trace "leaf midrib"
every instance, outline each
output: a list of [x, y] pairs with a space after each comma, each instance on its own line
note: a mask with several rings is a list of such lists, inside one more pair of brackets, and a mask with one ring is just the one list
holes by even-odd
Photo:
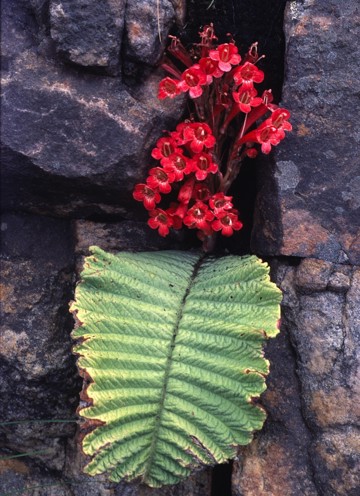
[[157, 446], [159, 430], [162, 422], [162, 415], [164, 410], [164, 406], [167, 393], [170, 371], [172, 364], [172, 359], [175, 348], [175, 344], [183, 314], [183, 312], [187, 298], [193, 285], [205, 255], [202, 255], [195, 264], [187, 286], [182, 299], [181, 300], [177, 317], [174, 327], [172, 338], [169, 345], [169, 350], [165, 367], [163, 386], [160, 401], [159, 409], [156, 415], [157, 422], [154, 429], [147, 462], [144, 471], [143, 480], [146, 482], [148, 476], [149, 476]]

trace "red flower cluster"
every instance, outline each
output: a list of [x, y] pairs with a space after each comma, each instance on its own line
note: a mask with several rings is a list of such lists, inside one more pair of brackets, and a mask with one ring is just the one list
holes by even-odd
[[[158, 230], [161, 236], [167, 236], [171, 227], [178, 229], [184, 226], [198, 230], [198, 235], [202, 240], [219, 230], [225, 236], [230, 236], [242, 227], [232, 203], [232, 197], [225, 195], [239, 172], [242, 161], [245, 157], [255, 158], [258, 146], [265, 155], [285, 137], [285, 132], [292, 128], [289, 122], [290, 112], [272, 103], [271, 89], [259, 95], [255, 85], [264, 82], [264, 73], [256, 65], [263, 58], [258, 56], [256, 42], [252, 45], [243, 59], [239, 53], [234, 41], [217, 45], [213, 25], [206, 26], [200, 34], [201, 42], [188, 51], [176, 37], [172, 37], [168, 52], [177, 62], [168, 57], [164, 58], [162, 66], [172, 77], [166, 77], [159, 83], [158, 99], [173, 98], [187, 91], [194, 104], [194, 117], [178, 125], [176, 130], [159, 139], [151, 154], [159, 163], [150, 170], [146, 183], [136, 185], [133, 195], [136, 200], [142, 201], [150, 216], [149, 226]], [[176, 200], [163, 210], [157, 206], [162, 201], [161, 194], [171, 193]], [[181, 70], [177, 67], [179, 62], [186, 67]], [[262, 122], [258, 121], [267, 114], [271, 114]]]
[[[171, 227], [179, 229], [184, 225], [191, 229], [197, 229], [201, 240], [219, 230], [226, 236], [231, 236], [234, 230], [241, 230], [242, 224], [238, 219], [238, 214], [231, 201], [232, 197], [226, 196], [221, 192], [211, 194], [211, 177], [219, 172], [218, 166], [213, 160], [213, 149], [216, 142], [210, 127], [206, 123], [198, 122], [184, 122], [177, 126], [176, 131], [169, 133], [168, 137], [160, 138], [151, 153], [152, 157], [160, 162], [158, 166], [150, 169], [148, 177], [145, 184], [137, 184], [132, 195], [137, 200], [143, 202], [144, 206], [149, 212], [150, 217], [147, 224], [152, 228], [157, 229], [161, 236], [167, 236]], [[164, 210], [156, 207], [161, 200], [161, 193], [167, 194], [173, 190], [177, 193], [177, 201], [172, 202], [168, 208]]]

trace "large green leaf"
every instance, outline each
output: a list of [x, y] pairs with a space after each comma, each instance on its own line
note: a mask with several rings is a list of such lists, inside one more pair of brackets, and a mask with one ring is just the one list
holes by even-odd
[[173, 484], [190, 474], [192, 468], [202, 464], [222, 463], [236, 454], [236, 446], [250, 443], [253, 430], [262, 428], [265, 412], [251, 401], [265, 389], [264, 377], [268, 372], [268, 363], [263, 356], [262, 348], [265, 337], [276, 336], [281, 293], [269, 279], [268, 266], [253, 256], [241, 257], [205, 258], [195, 253], [170, 251], [166, 252], [109, 254], [96, 247], [91, 247], [92, 255], [87, 258], [71, 309], [77, 316], [79, 327], [72, 333], [75, 339], [82, 338], [75, 347], [75, 352], [80, 355], [78, 366], [94, 381], [87, 387], [87, 394], [93, 403], [80, 411], [80, 415], [97, 427], [83, 438], [83, 451], [92, 457], [85, 470], [91, 475], [108, 472], [111, 481], [139, 478], [150, 486]]

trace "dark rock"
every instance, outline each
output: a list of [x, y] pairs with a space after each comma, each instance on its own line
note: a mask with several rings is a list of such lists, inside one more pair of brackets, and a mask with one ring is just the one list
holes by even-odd
[[304, 291], [308, 291], [312, 292], [325, 290], [328, 284], [330, 276], [332, 269], [332, 264], [328, 262], [321, 260], [313, 259], [309, 258], [303, 260], [297, 270], [296, 277], [296, 282], [298, 287]]
[[90, 246], [98, 246], [104, 250], [115, 253], [121, 251], [146, 251], [170, 249], [181, 249], [179, 233], [175, 232], [167, 238], [162, 238], [153, 230], [148, 227], [146, 223], [142, 222], [126, 221], [109, 223], [104, 223], [81, 220], [76, 220], [74, 223], [75, 247], [75, 252], [79, 262], [81, 263], [83, 257], [88, 255]]
[[184, 13], [183, 2], [176, 0], [128, 0], [126, 4], [125, 27], [126, 37], [124, 41], [124, 50], [125, 60], [130, 60], [152, 65], [156, 64], [160, 60], [167, 41], [168, 34], [176, 19], [180, 25], [183, 20]]
[[233, 466], [233, 496], [263, 496], [268, 495], [281, 496], [285, 495], [304, 496], [317, 496], [316, 488], [312, 478], [312, 473], [307, 450], [311, 440], [311, 435], [303, 419], [301, 410], [300, 387], [296, 374], [293, 353], [286, 327], [282, 325], [281, 334], [275, 339], [268, 342], [266, 349], [266, 357], [271, 361], [270, 373], [267, 379], [268, 388], [260, 400], [267, 412], [268, 418], [261, 432], [257, 433], [254, 440], [250, 445], [239, 450], [239, 455]]
[[313, 478], [319, 494], [355, 494], [358, 488], [355, 458], [360, 439], [355, 429], [360, 417], [360, 411], [357, 400], [359, 393], [359, 366], [357, 357], [360, 341], [360, 323], [358, 310], [360, 303], [360, 270], [345, 265], [341, 273], [335, 264], [331, 269], [333, 274], [342, 274], [351, 280], [350, 288], [346, 291], [345, 287], [333, 289], [330, 284], [325, 291], [323, 284], [320, 293], [316, 284], [311, 293], [308, 284], [306, 294], [298, 284], [298, 275], [301, 270], [302, 281], [309, 281], [314, 271], [314, 264], [310, 263], [300, 265], [300, 270], [293, 267], [283, 267], [278, 270], [278, 282], [284, 291], [283, 310], [283, 325], [288, 331], [297, 356], [297, 370], [301, 387], [302, 410], [306, 425], [311, 431], [315, 439], [310, 441], [309, 448], [315, 457], [312, 461], [314, 474]]
[[321, 490], [320, 494], [342, 496], [355, 496], [358, 494], [360, 477], [360, 439], [356, 428], [347, 428], [343, 430], [338, 429], [331, 431], [327, 431], [317, 437], [314, 443], [312, 452], [314, 465], [317, 466], [317, 476]]
[[[261, 204], [263, 223], [256, 223], [253, 239], [253, 250], [266, 255], [279, 255], [320, 258], [327, 261], [360, 264], [360, 210], [359, 141], [357, 108], [360, 88], [358, 74], [360, 52], [357, 48], [360, 31], [360, 16], [358, 2], [354, 0], [341, 4], [334, 0], [305, 1], [301, 2], [288, 2], [286, 11], [285, 26], [287, 44], [286, 61], [286, 70], [282, 104], [291, 111], [294, 129], [276, 149], [276, 166], [274, 180], [263, 184]], [[268, 224], [281, 226], [281, 231], [275, 239], [267, 229]]]
[[183, 1], [159, 0], [142, 1], [134, 0], [121, 1], [109, 0], [82, 0], [74, 3], [70, 0], [50, 0], [50, 34], [56, 45], [57, 51], [70, 62], [93, 69], [100, 68], [113, 75], [119, 74], [121, 69], [121, 62], [126, 63], [127, 59], [137, 63], [153, 65], [160, 59], [167, 40], [168, 33], [175, 21], [182, 22], [184, 6]]
[[0, 446], [14, 452], [32, 452], [34, 456], [45, 460], [49, 468], [60, 470], [65, 462], [65, 439], [74, 433], [74, 423], [44, 423], [40, 420], [66, 419], [73, 420], [80, 383], [75, 366], [75, 361], [70, 352], [71, 344], [69, 333], [72, 327], [72, 321], [68, 314], [68, 302], [72, 295], [74, 262], [69, 223], [65, 221], [22, 215], [4, 215], [2, 222], [2, 252], [1, 256], [2, 276], [2, 319], [0, 339], [0, 384], [2, 401], [0, 416], [3, 421], [19, 423], [0, 425]]
[[51, 37], [55, 41], [57, 50], [70, 61], [85, 67], [93, 67], [106, 68], [109, 73], [115, 74], [119, 72], [121, 41], [123, 33], [124, 17], [126, 1], [102, 0], [80, 0], [76, 2], [69, 0], [50, 0], [49, 11], [50, 15]]
[[[87, 73], [79, 73], [77, 69], [62, 65], [45, 45], [38, 45], [37, 30], [33, 23], [29, 23], [24, 35], [24, 25], [30, 16], [29, 10], [21, 11], [22, 3], [18, 1], [9, 12], [5, 9], [4, 29], [10, 33], [9, 39], [5, 38], [5, 52], [8, 62], [8, 71], [3, 81], [2, 137], [3, 143], [3, 203], [7, 209], [18, 209], [60, 215], [97, 216], [113, 214], [122, 215], [128, 210], [127, 205], [134, 203], [131, 194], [134, 184], [144, 179], [149, 162], [151, 148], [160, 136], [163, 129], [172, 129], [179, 117], [182, 110], [181, 101], [158, 102], [157, 97], [157, 83], [163, 74], [154, 74], [143, 80], [136, 90], [145, 97], [132, 96], [129, 89], [118, 79]], [[23, 49], [14, 50], [17, 42]]]

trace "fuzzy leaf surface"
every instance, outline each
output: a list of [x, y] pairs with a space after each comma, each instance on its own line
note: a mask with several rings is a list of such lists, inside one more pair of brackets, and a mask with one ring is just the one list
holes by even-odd
[[92, 255], [87, 257], [71, 310], [76, 315], [79, 325], [73, 332], [73, 338], [78, 340], [74, 350], [79, 355], [78, 366], [92, 381], [85, 392], [91, 400], [80, 412], [90, 426], [98, 425], [83, 438], [83, 451], [92, 458], [84, 470], [91, 475], [107, 473], [111, 481], [138, 479], [153, 487], [177, 483], [198, 466], [225, 462], [236, 455], [236, 446], [250, 443], [253, 431], [261, 428], [265, 418], [265, 412], [250, 400], [264, 392], [268, 365], [262, 350], [265, 338], [276, 336], [281, 293], [270, 280], [268, 266], [254, 256], [227, 256], [219, 259], [205, 258], [198, 254], [174, 251], [109, 254], [96, 247], [91, 247]]

